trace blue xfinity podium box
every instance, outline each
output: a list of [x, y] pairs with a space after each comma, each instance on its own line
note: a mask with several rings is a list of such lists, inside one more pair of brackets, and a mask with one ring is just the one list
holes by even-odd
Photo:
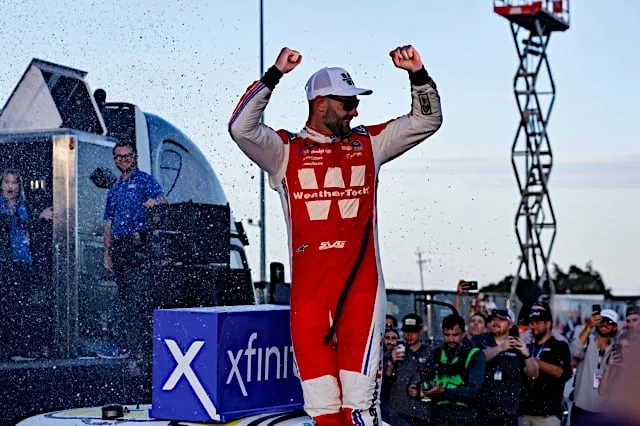
[[243, 306], [157, 310], [154, 314], [153, 381], [151, 417], [159, 419], [201, 422], [224, 422], [255, 414], [301, 409], [303, 404], [302, 392], [294, 362], [289, 323], [289, 307], [273, 305]]

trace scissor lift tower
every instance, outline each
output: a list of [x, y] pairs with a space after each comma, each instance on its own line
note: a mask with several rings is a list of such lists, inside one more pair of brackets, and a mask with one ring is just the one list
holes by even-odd
[[520, 260], [512, 287], [512, 300], [519, 278], [525, 278], [542, 286], [547, 280], [553, 295], [554, 289], [549, 277], [548, 264], [556, 233], [556, 218], [550, 198], [548, 186], [553, 159], [548, 130], [550, 116], [554, 102], [556, 90], [547, 54], [551, 33], [559, 31], [566, 31], [569, 27], [569, 0], [494, 0], [494, 11], [509, 21], [519, 61], [513, 81], [514, 93], [520, 115], [518, 127], [512, 146], [512, 164], [521, 197], [515, 219], [515, 230], [521, 252]]

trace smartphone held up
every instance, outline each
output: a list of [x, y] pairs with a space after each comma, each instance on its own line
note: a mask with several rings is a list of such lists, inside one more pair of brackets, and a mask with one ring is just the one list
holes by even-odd
[[478, 281], [470, 281], [464, 280], [462, 281], [461, 282], [461, 286], [463, 290], [468, 291], [477, 291], [478, 289]]

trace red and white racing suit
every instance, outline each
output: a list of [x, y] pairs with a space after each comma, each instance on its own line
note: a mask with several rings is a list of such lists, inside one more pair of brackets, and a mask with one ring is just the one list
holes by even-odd
[[[380, 263], [376, 227], [376, 193], [378, 172], [381, 165], [403, 153], [436, 132], [442, 121], [439, 96], [431, 79], [423, 69], [424, 84], [412, 86], [412, 106], [411, 113], [382, 124], [353, 128], [348, 138], [336, 139], [305, 126], [297, 135], [283, 130], [275, 131], [259, 122], [272, 92], [261, 80], [253, 83], [242, 97], [231, 118], [229, 125], [230, 134], [243, 152], [269, 174], [270, 184], [280, 195], [288, 230], [291, 259], [291, 329], [295, 358], [300, 375], [306, 411], [320, 425], [339, 425], [343, 424], [370, 425], [380, 424], [379, 401], [382, 367], [382, 340], [386, 310], [386, 296]], [[343, 312], [337, 323], [335, 344], [327, 345], [322, 342], [335, 316], [336, 304], [358, 255], [369, 220], [373, 221], [366, 250], [343, 307]]]

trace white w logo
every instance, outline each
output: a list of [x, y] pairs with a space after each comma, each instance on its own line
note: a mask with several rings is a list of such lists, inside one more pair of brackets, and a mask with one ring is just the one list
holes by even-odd
[[304, 199], [305, 201], [310, 220], [327, 220], [333, 198], [338, 199], [338, 203], [340, 214], [343, 219], [356, 217], [358, 213], [360, 197], [369, 193], [369, 188], [364, 187], [366, 165], [351, 166], [351, 177], [349, 187], [345, 187], [342, 169], [337, 167], [328, 168], [322, 189], [319, 188], [314, 168], [303, 168], [298, 171], [298, 177], [301, 188], [305, 190], [316, 190], [312, 192], [293, 192], [294, 199]]

